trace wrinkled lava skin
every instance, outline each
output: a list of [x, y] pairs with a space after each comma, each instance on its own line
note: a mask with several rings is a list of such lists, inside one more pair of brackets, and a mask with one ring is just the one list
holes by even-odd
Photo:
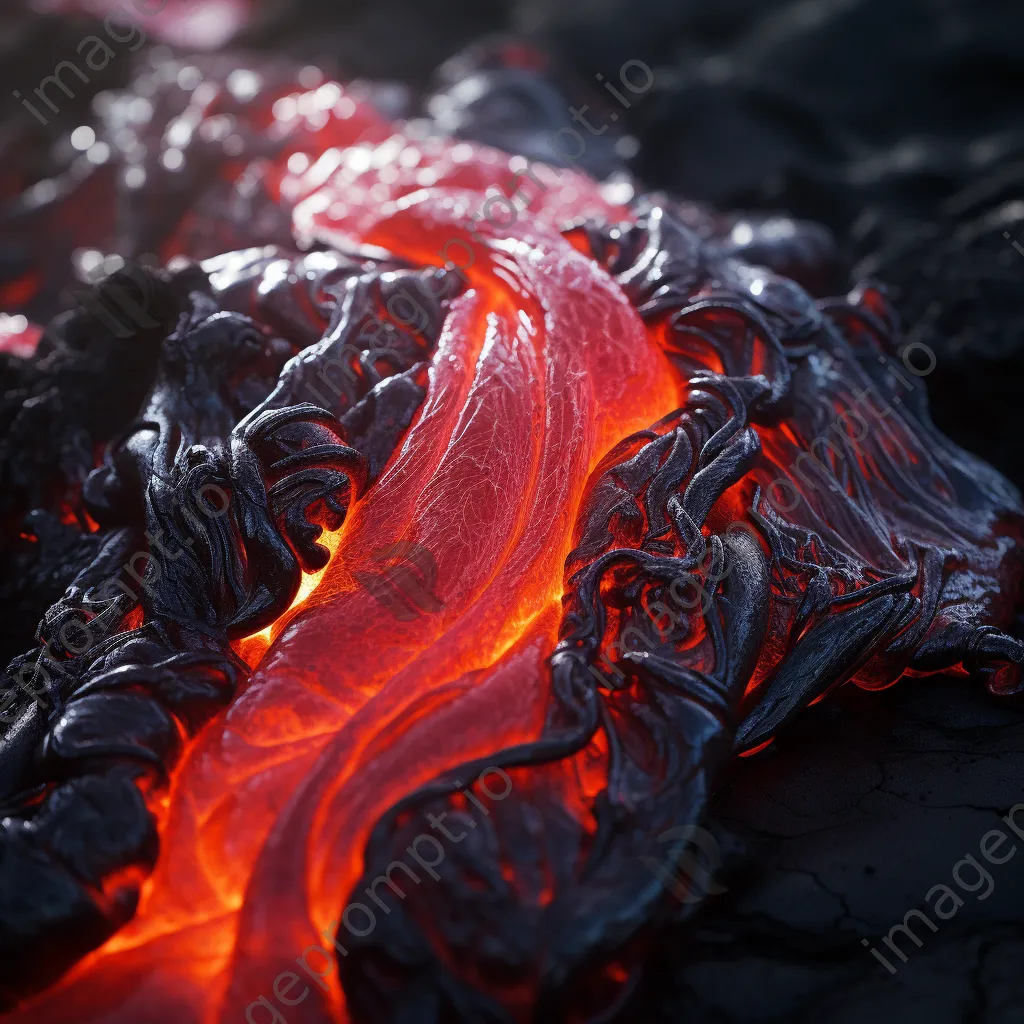
[[[384, 121], [364, 94], [331, 83], [303, 92], [279, 68], [263, 73], [255, 95], [235, 94], [206, 63], [201, 95], [157, 94], [154, 118], [186, 124], [148, 152], [145, 183], [133, 197], [135, 246], [206, 261], [112, 275], [94, 296], [110, 308], [127, 293], [148, 315], [125, 340], [86, 307], [54, 322], [21, 372], [29, 397], [70, 393], [80, 351], [150, 350], [149, 385], [131, 427], [114, 437], [97, 427], [98, 465], [52, 460], [59, 487], [7, 500], [72, 504], [98, 539], [65, 596], [46, 613], [39, 634], [64, 672], [10, 729], [0, 747], [6, 812], [0, 830], [0, 986], [14, 1022], [136, 1024], [237, 1022], [302, 955], [322, 974], [286, 1021], [584, 1021], [629, 1001], [672, 900], [642, 861], [670, 826], [699, 823], [729, 760], [767, 742], [804, 707], [844, 682], [881, 689], [908, 673], [959, 672], [1006, 696], [1019, 691], [1023, 646], [1003, 633], [1016, 610], [1024, 513], [1016, 491], [988, 466], [949, 443], [929, 423], [923, 385], [895, 375], [903, 336], [878, 286], [820, 302], [771, 268], [817, 273], [818, 236], [757, 237], [760, 267], [742, 262], [720, 218], [660, 197], [623, 206], [579, 172], [522, 162], [487, 147], [418, 135]], [[363, 936], [338, 919], [440, 817], [463, 833], [432, 876], [387, 901]], [[125, 164], [114, 160], [35, 217], [36, 229], [82, 195], [109, 197]], [[512, 781], [500, 802], [472, 781], [491, 767]], [[78, 654], [65, 627], [78, 617], [101, 639]], [[120, 568], [139, 551], [154, 555], [139, 587]], [[38, 647], [11, 664], [9, 678], [44, 658]], [[10, 414], [29, 437], [31, 401]], [[680, 579], [707, 599], [679, 604]], [[226, 496], [212, 516], [206, 494]]]

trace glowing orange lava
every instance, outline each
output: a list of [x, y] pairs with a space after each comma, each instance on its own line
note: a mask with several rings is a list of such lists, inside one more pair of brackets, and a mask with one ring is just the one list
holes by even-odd
[[[542, 186], [511, 224], [479, 216], [487, 196], [516, 194], [518, 163], [488, 148], [448, 142], [417, 143], [393, 131], [382, 141], [344, 148], [344, 123], [334, 114], [320, 133], [332, 145], [301, 177], [282, 173], [281, 193], [296, 198], [297, 237], [384, 248], [411, 262], [444, 265], [443, 253], [466, 275], [467, 289], [453, 302], [432, 361], [426, 397], [400, 446], [373, 487], [353, 506], [342, 529], [321, 539], [333, 553], [326, 569], [306, 577], [289, 611], [270, 627], [236, 645], [256, 674], [231, 708], [199, 733], [175, 775], [162, 811], [161, 854], [134, 921], [11, 1021], [49, 1024], [238, 1024], [279, 975], [331, 927], [358, 872], [368, 828], [387, 806], [439, 772], [500, 746], [537, 737], [542, 727], [548, 693], [547, 660], [555, 644], [561, 613], [562, 571], [585, 486], [594, 466], [619, 439], [662, 417], [679, 404], [679, 378], [612, 278], [559, 233], [564, 222], [580, 215], [625, 216], [590, 181], [572, 171], [535, 167]], [[438, 612], [398, 620], [358, 582], [362, 572], [374, 571], [373, 552], [412, 541], [436, 561]], [[335, 970], [286, 1014], [288, 1023], [347, 1020]]]

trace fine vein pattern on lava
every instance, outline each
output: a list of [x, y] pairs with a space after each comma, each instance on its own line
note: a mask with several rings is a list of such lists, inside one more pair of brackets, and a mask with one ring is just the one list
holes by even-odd
[[[581, 173], [387, 123], [369, 90], [326, 82], [309, 91], [275, 65], [244, 81], [213, 57], [200, 59], [201, 86], [155, 90], [153, 121], [163, 138], [139, 164], [130, 145], [25, 223], [26, 245], [59, 221], [84, 239], [118, 203], [129, 219], [108, 228], [110, 250], [156, 253], [169, 269], [128, 268], [96, 286], [94, 303], [47, 327], [34, 360], [54, 360], [90, 333], [110, 353], [156, 352], [133, 426], [107, 443], [84, 483], [53, 472], [55, 499], [81, 509], [102, 542], [39, 629], [64, 671], [48, 711], [33, 706], [8, 749], [20, 796], [2, 821], [0, 989], [16, 1024], [589, 1020], [629, 997], [673, 900], [643, 862], [669, 827], [700, 822], [730, 760], [765, 745], [802, 709], [845, 682], [879, 690], [908, 673], [956, 672], [1004, 696], [1020, 689], [1021, 644], [1006, 635], [1020, 581], [1024, 513], [1014, 488], [931, 426], [922, 383], [895, 372], [904, 337], [881, 288], [868, 283], [842, 299], [812, 300], [791, 252], [762, 245], [754, 266], [730, 249], [725, 218], [664, 196], [617, 204], [614, 193]], [[124, 338], [99, 314], [120, 296], [145, 314]], [[121, 99], [105, 113], [104, 138], [133, 132]], [[39, 663], [42, 647], [17, 658], [9, 675]], [[102, 639], [76, 645], [73, 618]]]

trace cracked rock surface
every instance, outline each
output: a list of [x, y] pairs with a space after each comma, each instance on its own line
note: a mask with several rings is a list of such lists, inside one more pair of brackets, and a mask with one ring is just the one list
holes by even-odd
[[[710, 898], [687, 918], [663, 958], [673, 966], [662, 974], [648, 1011], [652, 1024], [679, 1020], [680, 1009], [693, 1024], [770, 1024], [929, 1021], [938, 1024], [1013, 1024], [1023, 1019], [1024, 977], [1016, 966], [1024, 949], [1024, 840], [1000, 819], [1024, 798], [1024, 716], [953, 679], [908, 680], [881, 694], [846, 688], [808, 711], [771, 751], [738, 762], [728, 787], [720, 793], [710, 827], [720, 845], [722, 861], [714, 876], [729, 891]], [[905, 964], [882, 943], [884, 938], [912, 907], [926, 912], [938, 930], [912, 918], [920, 949], [904, 934], [893, 939], [908, 959]], [[942, 903], [949, 920], [938, 919], [925, 895], [937, 884], [948, 885], [964, 904]], [[1010, 837], [991, 853], [1006, 863], [991, 864], [979, 853], [983, 836], [997, 828]], [[959, 869], [964, 888], [952, 877], [955, 866], [969, 854], [988, 872], [991, 883], [967, 863]], [[892, 975], [861, 942], [881, 951], [897, 971]]]

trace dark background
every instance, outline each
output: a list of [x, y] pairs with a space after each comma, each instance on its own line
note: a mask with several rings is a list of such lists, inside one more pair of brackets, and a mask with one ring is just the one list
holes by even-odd
[[[639, 146], [630, 166], [642, 184], [729, 209], [773, 209], [821, 221], [834, 232], [843, 256], [842, 290], [864, 275], [886, 282], [911, 339], [929, 344], [938, 362], [928, 381], [935, 419], [946, 432], [1024, 484], [1024, 453], [1019, 442], [1024, 362], [1024, 256], [1010, 242], [1024, 243], [1024, 4], [1017, 0], [810, 0], [795, 3], [749, 0], [276, 0], [262, 5], [240, 45], [334, 65], [341, 75], [389, 79], [409, 86], [412, 105], [435, 85], [437, 65], [484, 35], [513, 32], [531, 41], [593, 91], [598, 72], [614, 81], [625, 60], [642, 60], [656, 70], [655, 86], [622, 119]], [[955, 680], [909, 680], [880, 695], [848, 690], [813, 708], [773, 751], [738, 763], [711, 822], [725, 856], [718, 874], [729, 892], [712, 898], [666, 942], [662, 968], [634, 1020], [704, 1024], [846, 1024], [929, 1021], [938, 1024], [1011, 1024], [1024, 1019], [1024, 852], [991, 871], [995, 888], [984, 902], [960, 892], [966, 904], [934, 934], [918, 926], [924, 943], [892, 977], [870, 956], [860, 939], [875, 943], [938, 883], [952, 884], [952, 869], [1024, 794], [1024, 716]], [[51, 72], [82, 37], [82, 25], [26, 15], [23, 4], [0, 7], [0, 95]], [[46, 173], [51, 142], [87, 117], [89, 96], [83, 91], [49, 130], [35, 126], [11, 99], [0, 122], [0, 183]], [[125, 84], [129, 68], [119, 60], [95, 86]]]

